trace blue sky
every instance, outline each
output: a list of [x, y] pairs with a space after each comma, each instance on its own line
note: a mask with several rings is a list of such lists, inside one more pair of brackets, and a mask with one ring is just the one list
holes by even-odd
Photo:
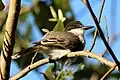
[[[110, 6], [112, 5], [110, 4], [114, 2], [111, 0], [106, 0], [106, 2], [100, 24], [103, 31], [106, 33], [105, 27], [104, 16], [106, 16], [107, 20], [109, 36], [111, 36], [115, 34], [116, 33], [120, 32], [120, 27], [119, 29], [120, 23], [120, 14], [119, 16], [120, 12], [119, 6], [120, 0], [115, 0], [118, 2], [115, 4], [112, 4], [113, 7]], [[90, 14], [89, 14], [88, 10], [83, 3], [79, 0], [70, 0], [71, 3], [70, 4], [73, 11], [75, 15], [76, 20], [80, 20], [84, 25], [95, 25]], [[29, 17], [27, 21], [28, 22], [32, 24], [33, 26], [34, 24], [32, 36], [33, 34], [33, 33], [37, 35], [35, 36], [33, 36], [32, 42], [40, 40], [41, 36], [42, 38], [41, 32], [38, 31], [36, 26], [34, 22], [34, 18], [32, 16], [31, 17], [32, 13]], [[96, 44], [93, 50], [93, 52], [97, 53], [101, 53], [104, 52], [105, 48], [104, 44], [103, 43], [100, 39], [97, 39]], [[44, 80], [42, 76], [38, 75], [33, 71], [32, 71], [24, 77], [19, 80], [31, 80], [35, 79], [36, 80], [40, 80], [38, 79]], [[94, 13], [95, 11], [96, 16], [98, 16], [99, 11], [101, 3], [102, 0], [90, 0], [93, 7]], [[120, 61], [119, 47], [120, 43], [119, 37], [114, 43], [114, 45], [112, 45], [112, 49], [115, 53], [115, 54]], [[19, 72], [20, 71], [18, 67], [15, 63], [15, 62], [12, 61], [11, 70], [11, 75], [13, 75]], [[86, 48], [84, 49], [88, 49], [92, 46], [90, 46], [92, 41], [92, 37], [89, 37], [89, 38], [85, 36], [86, 40]], [[32, 2], [31, 0], [22, 0], [22, 3], [26, 5], [30, 6]], [[116, 13], [112, 12], [115, 14], [111, 14], [111, 7], [112, 9], [114, 12], [114, 6], [116, 5], [117, 11]], [[41, 70], [45, 69], [47, 67], [41, 66], [43, 67], [39, 68]], [[108, 55], [107, 59], [111, 59], [111, 57], [112, 56]], [[89, 59], [88, 63], [91, 63], [92, 60]], [[86, 31], [86, 36], [88, 32], [89, 34], [89, 30], [87, 33]], [[97, 63], [99, 63], [95, 61], [95, 60], [93, 61]], [[112, 20], [112, 24], [111, 22]], [[35, 32], [37, 33], [34, 33]]]

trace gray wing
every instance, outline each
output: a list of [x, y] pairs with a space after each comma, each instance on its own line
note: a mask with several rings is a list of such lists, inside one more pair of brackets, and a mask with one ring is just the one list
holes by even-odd
[[14, 55], [13, 54], [12, 59], [16, 59], [26, 55], [28, 55], [33, 52], [37, 52], [44, 49], [43, 47], [51, 47], [60, 48], [69, 49], [71, 51], [79, 51], [84, 49], [84, 44], [82, 44], [82, 43], [79, 39], [78, 37], [73, 34], [69, 32], [63, 32], [65, 31], [61, 32], [57, 32], [59, 31], [55, 32], [51, 31], [52, 32], [49, 32], [45, 35], [41, 41], [33, 43], [36, 44], [35, 46], [28, 48], [22, 51], [18, 52]]
[[42, 40], [38, 42], [36, 42], [33, 44], [46, 46], [48, 47], [52, 47], [65, 48], [64, 44], [65, 45], [66, 45], [65, 40], [64, 38], [60, 36], [58, 39], [58, 35], [60, 34], [55, 35], [51, 34], [51, 32], [47, 33], [49, 34], [46, 34]]
[[61, 32], [62, 31], [58, 32], [59, 31], [55, 32], [51, 31], [52, 32], [48, 32], [43, 38], [44, 39], [39, 42], [35, 44], [39, 44], [38, 43], [45, 46], [51, 46], [52, 48], [52, 46], [60, 48], [64, 48], [69, 49], [72, 51], [79, 51], [84, 49], [84, 44], [80, 41], [78, 37], [72, 33], [68, 32], [63, 32], [65, 31]]

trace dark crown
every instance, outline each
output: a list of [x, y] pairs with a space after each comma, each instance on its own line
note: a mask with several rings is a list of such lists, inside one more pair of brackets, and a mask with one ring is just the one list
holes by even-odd
[[65, 26], [65, 30], [68, 31], [72, 29], [78, 28], [82, 28], [83, 26], [83, 24], [79, 21], [74, 21], [69, 23]]

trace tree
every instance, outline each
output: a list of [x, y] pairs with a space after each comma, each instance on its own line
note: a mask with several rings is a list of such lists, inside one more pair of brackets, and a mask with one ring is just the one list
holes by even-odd
[[[69, 0], [49, 0], [43, 1], [33, 0], [33, 4], [27, 7], [22, 5], [20, 14], [19, 15], [20, 7], [20, 0], [10, 0], [10, 4], [9, 8], [8, 17], [3, 10], [0, 16], [3, 16], [0, 23], [0, 34], [1, 40], [4, 35], [4, 40], [0, 41], [0, 45], [4, 44], [3, 45], [3, 46], [4, 47], [0, 46], [1, 54], [0, 62], [1, 64], [0, 68], [1, 80], [6, 80], [10, 79], [13, 80], [22, 78], [24, 76], [32, 70], [36, 70], [37, 74], [41, 74], [43, 75], [45, 79], [51, 80], [55, 79], [59, 80], [63, 80], [68, 78], [77, 80], [82, 79], [88, 79], [95, 80], [101, 79], [101, 80], [105, 79], [114, 78], [118, 79], [119, 78], [119, 74], [118, 72], [114, 73], [110, 73], [112, 72], [119, 69], [119, 62], [114, 54], [113, 50], [111, 48], [108, 43], [110, 42], [108, 31], [110, 30], [106, 29], [107, 35], [106, 39], [105, 36], [102, 31], [100, 27], [101, 18], [102, 14], [104, 8], [105, 0], [102, 0], [102, 2], [99, 16], [98, 21], [93, 11], [92, 10], [88, 0], [82, 0], [84, 4], [84, 7], [87, 7], [87, 9], [90, 13], [97, 28], [98, 29], [89, 33], [91, 36], [94, 31], [95, 33], [93, 38], [93, 43], [89, 44], [94, 46], [88, 50], [81, 51], [69, 53], [65, 58], [69, 58], [79, 56], [79, 57], [69, 68], [71, 69], [66, 69], [65, 67], [59, 70], [57, 75], [56, 76], [53, 72], [54, 65], [48, 65], [48, 69], [46, 66], [46, 71], [44, 72], [40, 72], [38, 68], [39, 67], [43, 66], [48, 63], [50, 63], [49, 58], [44, 58], [43, 60], [44, 55], [38, 54], [35, 58], [34, 55], [35, 53], [30, 55], [26, 57], [21, 58], [17, 60], [15, 60], [16, 62], [22, 70], [14, 76], [10, 77], [10, 72], [11, 58], [12, 54], [16, 52], [31, 46], [30, 42], [34, 41], [35, 36], [32, 36], [34, 32], [33, 33], [33, 28], [38, 28], [34, 31], [38, 30], [38, 32], [42, 32], [43, 36], [46, 33], [43, 31], [43, 27], [51, 31], [57, 23], [56, 21], [50, 22], [49, 19], [54, 20], [50, 18], [54, 16], [52, 12], [52, 15], [49, 6], [51, 5], [55, 9], [54, 13], [55, 13], [59, 10], [58, 9], [62, 10], [64, 16], [68, 15], [67, 16], [67, 18], [64, 23], [65, 25], [69, 22], [75, 20], [75, 16], [72, 10], [70, 5]], [[94, 48], [95, 42], [98, 48], [100, 44], [97, 44], [96, 39], [101, 39], [106, 47], [104, 50], [105, 50], [104, 54], [96, 54], [92, 51]], [[97, 64], [86, 63], [86, 58], [82, 57], [85, 56], [88, 58], [94, 58], [102, 63], [103, 64]], [[112, 57], [115, 62], [109, 60], [104, 57], [107, 54], [112, 54]], [[114, 34], [116, 35], [110, 36], [112, 40], [116, 40], [117, 36], [119, 36], [119, 34]], [[107, 20], [106, 19], [104, 25], [108, 28]], [[1, 5], [0, 3], [1, 8], [3, 7], [2, 3]], [[30, 20], [34, 21], [31, 24]], [[15, 41], [15, 47], [14, 44], [14, 39]], [[4, 28], [4, 24], [5, 26], [5, 31]], [[24, 28], [22, 30], [21, 26], [22, 27]], [[101, 38], [97, 38], [97, 36], [99, 37]], [[57, 67], [59, 68], [59, 64]], [[60, 25], [60, 24], [61, 23], [57, 24]], [[73, 67], [74, 70], [72, 70]], [[5, 24], [6, 21], [6, 26]]]

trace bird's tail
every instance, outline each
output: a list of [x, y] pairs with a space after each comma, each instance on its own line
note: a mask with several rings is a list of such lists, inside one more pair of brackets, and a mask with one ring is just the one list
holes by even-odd
[[35, 45], [35, 46], [25, 49], [19, 52], [13, 54], [15, 55], [11, 56], [12, 59], [17, 59], [25, 56], [35, 52], [39, 52], [42, 48], [42, 46], [40, 45]]

